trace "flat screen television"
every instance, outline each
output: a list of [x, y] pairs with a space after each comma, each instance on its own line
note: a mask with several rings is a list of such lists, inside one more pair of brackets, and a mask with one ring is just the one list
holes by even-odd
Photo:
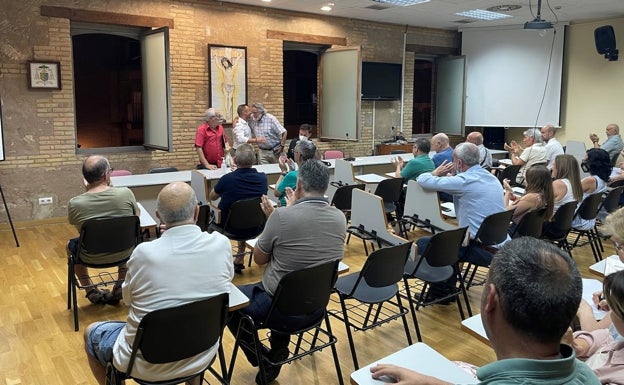
[[361, 87], [363, 100], [401, 100], [402, 73], [402, 64], [371, 62], [362, 62], [362, 74]]

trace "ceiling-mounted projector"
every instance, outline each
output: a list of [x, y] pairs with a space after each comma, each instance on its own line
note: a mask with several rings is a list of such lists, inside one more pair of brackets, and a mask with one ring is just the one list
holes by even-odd
[[553, 28], [553, 23], [548, 21], [542, 20], [541, 15], [541, 0], [538, 0], [537, 14], [534, 20], [526, 22], [524, 25], [524, 29], [531, 29], [536, 30], [549, 29]]

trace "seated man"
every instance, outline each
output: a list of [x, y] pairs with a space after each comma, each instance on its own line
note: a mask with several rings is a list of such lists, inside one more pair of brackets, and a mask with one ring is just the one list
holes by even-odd
[[[111, 187], [110, 182], [110, 174], [112, 170], [108, 161], [104, 156], [93, 155], [86, 158], [82, 168], [83, 180], [86, 192], [71, 199], [68, 204], [68, 221], [80, 232], [83, 223], [90, 219], [109, 216], [116, 216], [141, 215], [134, 195], [131, 190], [125, 187]], [[105, 259], [83, 253], [78, 257], [77, 252], [79, 238], [72, 238], [67, 245], [68, 252], [77, 257], [75, 267], [75, 274], [81, 286], [85, 288], [87, 298], [92, 303], [100, 303], [116, 304], [120, 301], [122, 294], [120, 285], [115, 286], [112, 293], [107, 290], [100, 290], [95, 287], [89, 277], [88, 269], [81, 262], [90, 263], [92, 258], [97, 258], [97, 262], [104, 263], [108, 262], [112, 263], [118, 261], [120, 257], [127, 256], [131, 250], [122, 251], [118, 253], [107, 255]], [[118, 280], [123, 280], [126, 273], [126, 265], [118, 266]]]
[[[276, 187], [274, 192], [274, 196], [279, 197], [280, 206], [286, 206], [285, 192], [287, 187], [293, 189], [296, 187], [297, 176], [297, 172], [294, 168], [292, 161], [284, 162], [280, 156], [279, 165], [282, 172], [276, 183]], [[299, 168], [302, 163], [310, 159], [314, 159], [317, 151], [316, 146], [310, 141], [299, 141], [295, 147], [293, 152], [294, 156], [294, 160]], [[288, 167], [292, 167], [291, 171], [288, 171]]]
[[[430, 148], [430, 141], [425, 138], [419, 138], [415, 140], [413, 147], [413, 158], [406, 163], [402, 159], [398, 154], [395, 161], [393, 158], [392, 162], [396, 165], [395, 177], [404, 179], [404, 183], [407, 184], [409, 180], [415, 180], [423, 173], [433, 171], [435, 167], [433, 162], [429, 156]], [[403, 212], [405, 204], [406, 194], [406, 188], [403, 188], [399, 199], [399, 203], [396, 208], [396, 215], [399, 219], [403, 216]]]
[[[220, 198], [218, 206], [221, 213], [218, 225], [222, 228], [227, 221], [230, 207], [234, 202], [241, 200], [254, 198], [258, 198], [267, 193], [268, 186], [266, 174], [258, 171], [252, 167], [255, 160], [255, 155], [253, 147], [250, 144], [244, 143], [239, 145], [236, 151], [234, 159], [236, 166], [235, 170], [222, 176], [216, 184], [209, 195], [211, 202]], [[235, 272], [241, 272], [244, 268], [245, 241], [239, 241], [236, 255], [234, 261]]]
[[[481, 315], [484, 328], [497, 357], [497, 361], [479, 368], [476, 373], [480, 384], [541, 384], [596, 385], [601, 383], [588, 366], [576, 359], [572, 347], [559, 343], [574, 317], [582, 297], [582, 280], [575, 263], [568, 255], [553, 245], [530, 237], [523, 237], [511, 241], [501, 248], [492, 262], [481, 300]], [[370, 368], [374, 379], [387, 375], [404, 385], [438, 385], [450, 383], [394, 365], [380, 364]]]
[[[166, 230], [159, 239], [139, 244], [135, 249], [128, 263], [128, 275], [122, 287], [124, 303], [129, 306], [129, 314], [126, 322], [113, 321], [92, 323], [85, 331], [85, 347], [93, 373], [100, 384], [105, 384], [105, 365], [112, 361], [118, 370], [126, 371], [137, 328], [142, 318], [151, 311], [178, 306], [217, 295], [229, 291], [233, 270], [231, 262], [231, 246], [227, 237], [215, 232], [211, 233], [203, 232], [195, 224], [200, 211], [194, 191], [187, 183], [175, 182], [164, 187], [158, 196], [156, 216], [166, 225]], [[156, 381], [191, 375], [208, 366], [217, 352], [219, 341], [211, 349], [185, 360], [172, 363], [155, 365], [145, 362], [139, 353], [131, 374], [143, 380]], [[200, 385], [197, 377], [194, 383]]]
[[472, 143], [476, 145], [479, 149], [480, 154], [479, 163], [481, 167], [487, 168], [492, 167], [492, 154], [483, 144], [484, 139], [482, 134], [478, 131], [474, 131], [469, 133], [466, 138], [466, 142]]
[[[309, 267], [318, 263], [342, 259], [344, 250], [344, 238], [346, 230], [346, 219], [342, 212], [328, 203], [324, 196], [329, 183], [329, 169], [319, 160], [308, 160], [299, 167], [296, 189], [286, 188], [287, 206], [274, 209], [267, 197], [263, 197], [262, 207], [268, 217], [264, 231], [259, 237], [253, 253], [255, 262], [259, 265], [267, 265], [261, 282], [240, 287], [240, 289], [250, 300], [249, 306], [234, 313], [228, 324], [228, 329], [236, 336], [242, 315], [249, 315], [256, 323], [265, 319], [271, 306], [272, 297], [282, 277], [290, 272]], [[265, 354], [274, 361], [287, 358], [290, 335], [271, 332], [270, 340], [271, 350]], [[310, 318], [288, 318], [285, 322], [295, 330], [299, 327], [305, 326], [309, 320], [319, 316], [310, 314]], [[279, 374], [281, 366], [271, 366], [266, 368], [267, 383], [273, 381]], [[254, 367], [258, 365], [254, 352], [243, 350], [248, 360]], [[244, 338], [252, 344], [251, 335], [242, 335], [238, 338]], [[262, 381], [257, 373], [256, 384]]]
[[521, 165], [521, 167], [516, 178], [516, 183], [523, 184], [525, 179], [526, 170], [536, 164], [542, 164], [546, 165], [548, 160], [547, 158], [546, 149], [543, 144], [541, 132], [539, 129], [534, 128], [524, 131], [523, 142], [526, 148], [522, 148], [513, 140], [510, 145], [505, 144], [505, 148], [510, 154], [510, 158], [513, 165]]
[[311, 141], [312, 135], [312, 127], [308, 124], [303, 123], [299, 129], [299, 133], [298, 137], [292, 139], [290, 142], [287, 153], [287, 158], [290, 159], [295, 160], [294, 153], [295, 147], [299, 141]]

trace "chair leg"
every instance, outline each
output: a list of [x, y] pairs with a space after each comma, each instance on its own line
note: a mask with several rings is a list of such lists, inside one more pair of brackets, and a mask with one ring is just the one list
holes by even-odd
[[416, 333], [417, 333], [417, 338], [419, 342], [422, 342], [422, 338], [419, 327], [416, 314], [416, 310], [413, 303], [412, 295], [410, 291], [408, 282], [407, 278], [403, 278], [405, 293], [406, 291], [406, 296], [409, 304], [412, 317]]
[[352, 333], [350, 329], [350, 322], [348, 318], [346, 305], [344, 299], [339, 294], [342, 312], [343, 312], [344, 321], [350, 348], [353, 362], [355, 370], [359, 369], [358, 361], [357, 360], [357, 356], [354, 344]]
[[397, 290], [397, 292], [396, 296], [399, 309], [400, 312], [403, 313], [401, 316], [408, 343], [408, 346], [412, 345], [412, 340], [407, 321], [406, 313], [402, 310], [406, 309], [403, 307], [399, 292]]
[[[344, 382], [342, 377], [342, 373], [337, 352], [336, 344], [337, 340], [331, 346], [332, 354], [338, 379], [339, 385], [344, 385]], [[330, 321], [327, 313], [326, 311], [325, 317], [325, 321], [327, 330], [330, 336], [331, 336], [335, 338], [331, 329]]]

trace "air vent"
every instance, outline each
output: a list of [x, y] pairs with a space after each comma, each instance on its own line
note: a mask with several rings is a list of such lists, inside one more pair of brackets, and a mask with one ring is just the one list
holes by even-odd
[[462, 20], [458, 20], [454, 21], [454, 23], [461, 24], [467, 24], [472, 23], [478, 20], [474, 19], [476, 20], [464, 19], [460, 19]]
[[365, 7], [365, 8], [373, 10], [384, 10], [392, 7], [390, 6], [378, 4], [374, 4], [376, 5], [372, 5]]

